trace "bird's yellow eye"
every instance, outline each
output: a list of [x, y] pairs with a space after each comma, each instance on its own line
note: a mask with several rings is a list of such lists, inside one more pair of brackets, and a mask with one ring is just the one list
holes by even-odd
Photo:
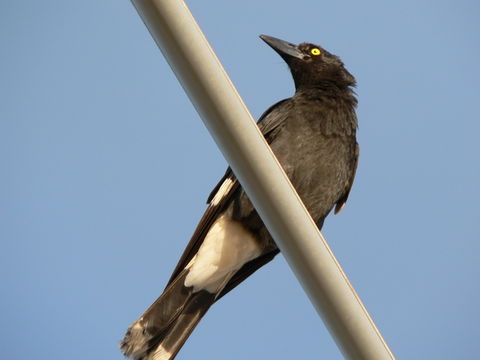
[[321, 53], [320, 49], [316, 48], [314, 48], [310, 50], [310, 53], [315, 56], [321, 55], [319, 54]]

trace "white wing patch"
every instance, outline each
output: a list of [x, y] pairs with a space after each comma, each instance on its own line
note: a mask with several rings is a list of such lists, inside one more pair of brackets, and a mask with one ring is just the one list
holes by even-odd
[[207, 234], [195, 257], [187, 266], [190, 270], [185, 280], [185, 286], [189, 287], [193, 286], [195, 291], [206, 290], [212, 293], [217, 293], [223, 288], [234, 273], [249, 261], [257, 257], [261, 254], [262, 250], [250, 232], [245, 229], [240, 223], [229, 219], [224, 214], [215, 221]]
[[165, 348], [160, 344], [155, 350], [152, 354], [147, 357], [148, 360], [167, 360], [171, 359], [172, 355], [172, 353], [165, 350]]
[[232, 187], [234, 183], [233, 179], [227, 178], [222, 184], [212, 199], [210, 203], [210, 205], [214, 206], [218, 205], [223, 197], [229, 192]]

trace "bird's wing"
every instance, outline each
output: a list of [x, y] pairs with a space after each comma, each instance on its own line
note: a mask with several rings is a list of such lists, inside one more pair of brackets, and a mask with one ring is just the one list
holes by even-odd
[[208, 206], [204, 214], [200, 220], [192, 236], [168, 282], [167, 286], [175, 279], [191, 260], [194, 257], [202, 243], [208, 231], [216, 219], [222, 212], [228, 204], [232, 196], [238, 188], [239, 184], [230, 168], [228, 168], [224, 176], [214, 189], [207, 200]]
[[[233, 172], [229, 166], [225, 174], [209, 195], [207, 202], [208, 206], [192, 236], [168, 282], [167, 286], [176, 278], [196, 254], [204, 239], [208, 231], [216, 219], [231, 201], [232, 197], [237, 191], [240, 185]], [[288, 99], [285, 99], [273, 105], [264, 112], [257, 123], [262, 133], [270, 144], [275, 137], [275, 132], [286, 118], [279, 116], [268, 116], [273, 112], [277, 113], [277, 109], [283, 107]], [[257, 259], [262, 259], [263, 263], [256, 263], [256, 259], [246, 264], [237, 273], [227, 286], [228, 291], [223, 291], [222, 296], [261, 266], [273, 258], [276, 252], [267, 260], [262, 256]], [[237, 283], [233, 286], [228, 286], [233, 281]]]
[[283, 124], [286, 118], [285, 116], [277, 116], [282, 113], [284, 114], [288, 113], [284, 108], [289, 106], [290, 102], [287, 100], [291, 99], [285, 99], [278, 102], [267, 109], [258, 120], [257, 125], [269, 144], [274, 140], [275, 136], [276, 130], [279, 130], [281, 124]]
[[348, 183], [347, 190], [345, 193], [339, 200], [336, 204], [334, 212], [335, 215], [339, 213], [344, 207], [348, 198], [350, 191], [354, 181], [356, 171], [358, 166], [358, 162], [360, 150], [358, 143], [357, 142], [355, 149], [354, 171], [353, 171]]

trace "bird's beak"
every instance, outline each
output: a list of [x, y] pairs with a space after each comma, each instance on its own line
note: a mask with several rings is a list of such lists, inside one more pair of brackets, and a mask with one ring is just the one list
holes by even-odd
[[285, 58], [292, 57], [303, 59], [304, 55], [298, 48], [297, 46], [291, 43], [272, 37], [265, 35], [260, 35], [260, 38], [264, 41], [271, 47], [281, 56], [285, 59]]

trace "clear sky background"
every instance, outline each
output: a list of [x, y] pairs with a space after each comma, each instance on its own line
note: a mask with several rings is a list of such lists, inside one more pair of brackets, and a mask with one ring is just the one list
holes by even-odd
[[[0, 354], [3, 359], [122, 359], [117, 346], [126, 329], [159, 295], [205, 207], [205, 200], [227, 165], [130, 2], [109, 0], [97, 1], [0, 1]], [[276, 101], [293, 95], [293, 83], [284, 61], [257, 37], [263, 33], [297, 43], [304, 41], [318, 43], [341, 57], [358, 82], [361, 161], [349, 202], [341, 215], [328, 217], [323, 233], [398, 359], [473, 359], [480, 351], [479, 333], [480, 309], [480, 189], [479, 135], [480, 131], [480, 3], [476, 1], [226, 1], [188, 1], [193, 12], [255, 118]], [[197, 328], [177, 359], [342, 359], [339, 352], [281, 255], [214, 306]]]

